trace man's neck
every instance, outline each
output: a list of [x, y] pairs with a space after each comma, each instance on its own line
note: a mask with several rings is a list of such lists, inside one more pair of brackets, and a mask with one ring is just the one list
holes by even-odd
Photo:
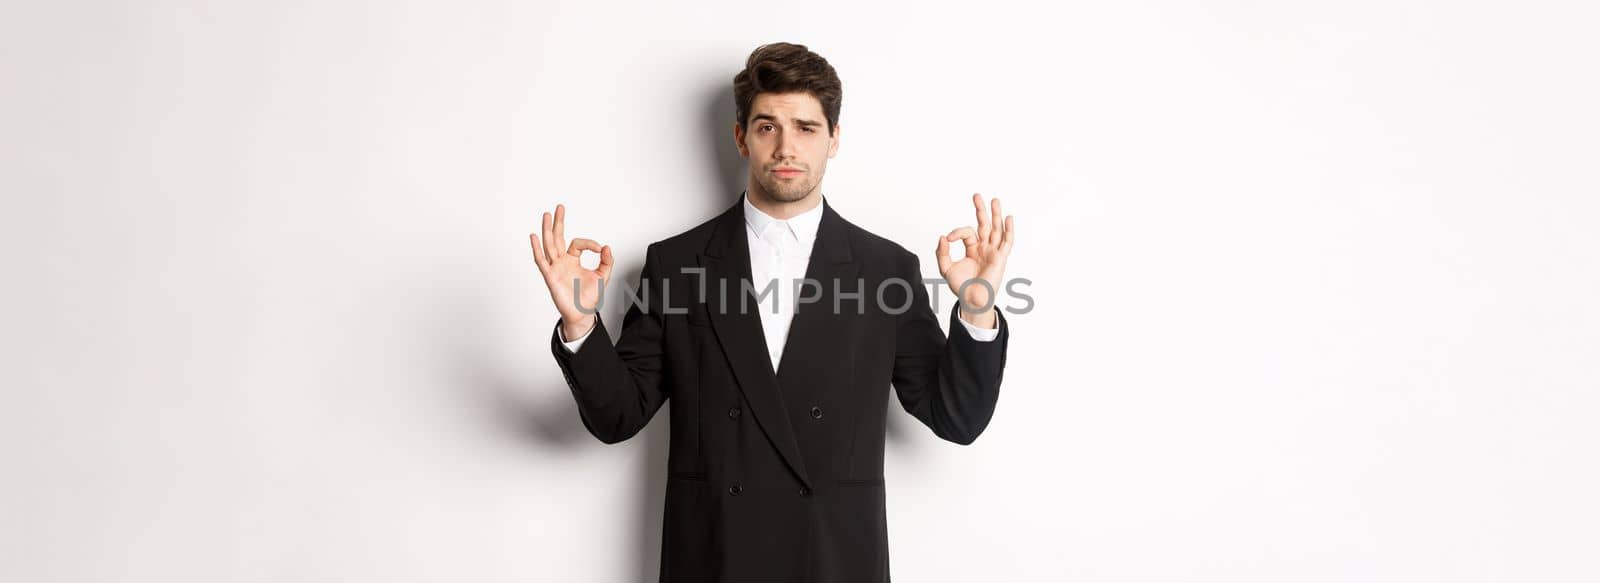
[[772, 200], [765, 192], [758, 188], [747, 187], [746, 194], [750, 203], [760, 211], [778, 220], [787, 220], [812, 209], [821, 203], [822, 198], [820, 187], [801, 199], [793, 202], [785, 202]]

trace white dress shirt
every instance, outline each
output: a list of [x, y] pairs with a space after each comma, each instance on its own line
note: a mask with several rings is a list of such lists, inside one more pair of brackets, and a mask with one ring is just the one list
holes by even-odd
[[[756, 208], [745, 195], [743, 204], [752, 275], [751, 284], [758, 295], [772, 279], [777, 281], [772, 292], [760, 299], [759, 316], [772, 367], [777, 370], [796, 308], [796, 282], [804, 279], [824, 208], [820, 196], [814, 207], [786, 220], [779, 220]], [[985, 329], [956, 318], [975, 341], [991, 341], [998, 337], [998, 327]], [[563, 331], [558, 331], [564, 348], [575, 353], [590, 333], [566, 342]]]

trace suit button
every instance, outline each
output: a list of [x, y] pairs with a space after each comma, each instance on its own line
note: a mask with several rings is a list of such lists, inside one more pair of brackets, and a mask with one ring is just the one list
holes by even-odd
[[822, 409], [818, 406], [813, 406], [810, 411], [811, 416], [815, 419], [821, 419], [823, 415]]
[[800, 490], [800, 495], [803, 497], [809, 497], [812, 493], [811, 489], [803, 486]]
[[741, 494], [743, 490], [741, 484], [733, 483], [729, 488], [730, 494], [736, 496]]
[[728, 414], [729, 419], [738, 419], [741, 414], [741, 410], [739, 408], [735, 407], [729, 409]]

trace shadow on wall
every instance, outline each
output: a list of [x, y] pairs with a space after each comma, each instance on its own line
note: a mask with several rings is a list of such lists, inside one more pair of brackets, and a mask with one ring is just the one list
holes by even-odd
[[[499, 430], [542, 447], [570, 450], [598, 443], [582, 425], [574, 399], [547, 346], [553, 327], [539, 332], [534, 358], [538, 359], [540, 384], [536, 391], [505, 380], [510, 376], [482, 376], [482, 371], [474, 371], [474, 388], [486, 393], [491, 417]], [[638, 484], [635, 508], [626, 529], [635, 534], [633, 553], [616, 561], [635, 561], [637, 581], [655, 581], [659, 576], [663, 507], [666, 484], [669, 431], [665, 404], [645, 429], [626, 442], [646, 448], [639, 467], [629, 476], [614, 476], [607, 479], [631, 480]], [[725, 209], [746, 186], [747, 167], [734, 142], [732, 125], [735, 117], [730, 77], [708, 85], [701, 115], [703, 131], [699, 151], [708, 152], [708, 167], [719, 189], [703, 193], [705, 202], [683, 201], [693, 208]], [[614, 274], [618, 283], [627, 277], [634, 286], [643, 263], [643, 249], [617, 253]], [[602, 307], [602, 317], [610, 324], [609, 333], [619, 334], [625, 303], [613, 301]], [[677, 233], [694, 225], [688, 224], [665, 230]], [[547, 295], [534, 301], [549, 302]]]
[[720, 192], [712, 193], [712, 208], [721, 210], [732, 204], [748, 184], [748, 164], [740, 155], [735, 141], [733, 127], [737, 117], [732, 89], [732, 74], [726, 82], [708, 89], [706, 100], [707, 106], [703, 113], [705, 133], [703, 139], [702, 149], [713, 154], [708, 161], [716, 184], [721, 186]]

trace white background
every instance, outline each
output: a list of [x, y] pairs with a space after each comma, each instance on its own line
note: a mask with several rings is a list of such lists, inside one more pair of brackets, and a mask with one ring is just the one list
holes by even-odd
[[970, 448], [947, 444], [895, 407], [887, 455], [892, 561], [895, 581], [1283, 582], [1590, 581], [1598, 579], [1600, 279], [1596, 11], [1582, 2], [1181, 2], [1030, 5], [969, 2], [879, 9], [864, 3], [605, 4], [500, 2], [5, 2], [0, 5], [0, 317], [0, 581], [473, 581], [654, 582], [658, 561], [667, 415], [624, 445], [604, 446], [585, 432], [548, 346], [556, 314], [526, 246], [540, 212], [569, 204], [569, 232], [613, 245], [626, 278], [636, 278], [646, 245], [703, 222], [735, 201], [746, 171], [731, 143], [731, 79], [757, 44], [788, 39], [828, 57], [844, 80], [842, 143], [823, 190], [845, 218], [919, 252], [931, 277], [935, 237], [972, 220], [969, 195], [1000, 196], [1017, 219], [1018, 241], [1007, 275], [1033, 279], [1034, 311], [1015, 316], [1001, 404], [990, 429]]

